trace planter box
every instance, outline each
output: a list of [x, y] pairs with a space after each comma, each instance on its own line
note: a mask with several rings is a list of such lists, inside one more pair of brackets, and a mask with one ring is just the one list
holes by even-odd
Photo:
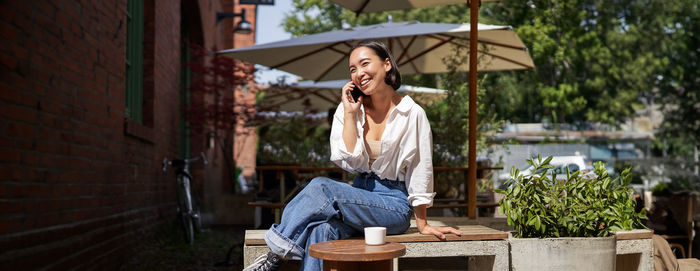
[[511, 266], [513, 271], [534, 270], [598, 270], [603, 271], [607, 270], [611, 271], [615, 270], [616, 264], [616, 236], [602, 237], [592, 237], [588, 238], [582, 237], [542, 238], [514, 238], [509, 234], [509, 240], [511, 253]]

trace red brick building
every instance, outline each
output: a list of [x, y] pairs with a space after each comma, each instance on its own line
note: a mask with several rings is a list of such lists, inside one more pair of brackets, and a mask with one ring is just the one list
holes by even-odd
[[[205, 212], [238, 212], [214, 199], [232, 193], [231, 181], [221, 149], [205, 147], [206, 131], [184, 132], [182, 116], [183, 93], [188, 91], [186, 78], [193, 75], [183, 64], [186, 60], [184, 37], [207, 48], [219, 49], [253, 45], [254, 35], [233, 34], [233, 25], [241, 18], [227, 19], [216, 25], [215, 13], [247, 10], [246, 19], [255, 26], [255, 6], [237, 6], [238, 1], [210, 0], [166, 1], [162, 0], [72, 1], [11, 1], [0, 1], [0, 248], [0, 265], [6, 270], [86, 268], [100, 266], [112, 266], [124, 260], [126, 250], [163, 223], [175, 218], [175, 179], [172, 171], [161, 172], [162, 158], [205, 152], [211, 162], [208, 166], [194, 165], [193, 172]], [[254, 154], [239, 155], [238, 166], [254, 167]], [[144, 5], [134, 9], [131, 5], [139, 2]], [[245, 214], [239, 223], [249, 223]], [[142, 50], [130, 51], [140, 44]], [[140, 72], [130, 73], [134, 68], [140, 68]], [[131, 92], [134, 87], [141, 92]]]

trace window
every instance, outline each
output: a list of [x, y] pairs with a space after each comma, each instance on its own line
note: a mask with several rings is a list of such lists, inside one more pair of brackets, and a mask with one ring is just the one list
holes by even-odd
[[144, 28], [144, 1], [136, 0], [129, 0], [127, 6], [127, 31], [126, 54], [126, 61], [125, 113], [125, 117], [130, 120], [134, 121], [138, 123], [143, 123], [143, 50]]
[[579, 171], [579, 166], [576, 164], [570, 164], [569, 163], [568, 168], [571, 173], [578, 171]]

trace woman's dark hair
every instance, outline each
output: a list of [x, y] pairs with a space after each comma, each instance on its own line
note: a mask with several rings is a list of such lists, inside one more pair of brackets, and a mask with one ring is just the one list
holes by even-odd
[[363, 40], [351, 48], [350, 53], [351, 53], [356, 49], [360, 47], [366, 47], [373, 50], [378, 57], [383, 61], [388, 58], [392, 67], [393, 68], [386, 73], [385, 82], [386, 84], [391, 86], [396, 91], [401, 85], [401, 76], [398, 67], [388, 49], [382, 42], [374, 40]]

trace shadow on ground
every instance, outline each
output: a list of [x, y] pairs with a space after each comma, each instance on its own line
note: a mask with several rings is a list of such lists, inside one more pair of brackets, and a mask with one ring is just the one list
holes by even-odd
[[[184, 232], [177, 224], [170, 222], [159, 227], [156, 232], [136, 246], [130, 249], [128, 259], [120, 266], [118, 270], [243, 270], [243, 257], [244, 227], [220, 226], [211, 227], [196, 235], [194, 245], [190, 246], [184, 240]], [[229, 252], [231, 256], [227, 259]]]

